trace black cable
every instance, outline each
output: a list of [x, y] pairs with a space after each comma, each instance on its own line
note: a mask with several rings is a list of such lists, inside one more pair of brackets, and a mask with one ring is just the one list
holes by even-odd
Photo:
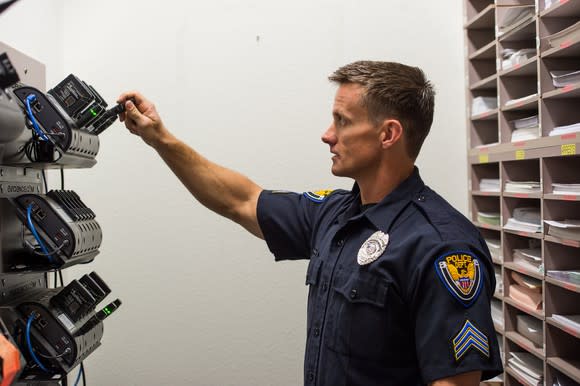
[[64, 171], [62, 167], [60, 169], [61, 185], [61, 190], [64, 190], [64, 184], [65, 186], [64, 179]]
[[63, 276], [62, 274], [62, 270], [60, 269], [58, 270], [60, 281], [60, 285], [63, 286], [64, 286]]
[[54, 288], [57, 288], [57, 272], [55, 269], [54, 274]]
[[67, 347], [62, 353], [54, 356], [46, 355], [37, 350], [36, 353], [42, 357], [50, 359], [54, 359], [59, 358], [71, 352], [71, 349]]
[[86, 372], [84, 367], [84, 363], [82, 361], [81, 364], [81, 368], [82, 374], [83, 386], [85, 386], [87, 385], [86, 380]]
[[44, 193], [47, 193], [48, 192], [48, 188], [47, 183], [46, 174], [44, 169], [42, 169], [42, 178], [44, 183], [44, 187], [45, 189]]

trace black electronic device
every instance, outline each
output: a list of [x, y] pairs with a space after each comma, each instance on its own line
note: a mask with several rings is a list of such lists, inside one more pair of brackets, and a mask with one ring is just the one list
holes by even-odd
[[107, 104], [97, 91], [93, 87], [71, 74], [48, 92], [72, 119], [78, 128], [84, 131], [97, 135], [101, 133], [115, 121], [118, 113], [115, 113], [114, 109], [107, 110]]
[[14, 68], [6, 52], [5, 53], [0, 54], [0, 88], [4, 89], [11, 86], [15, 84], [20, 80], [18, 74]]
[[[103, 320], [115, 311], [121, 304], [120, 299], [116, 300], [97, 312], [95, 308], [110, 291], [97, 274], [92, 272], [62, 288], [51, 289], [47, 288], [38, 288], [30, 291], [21, 299], [3, 307], [1, 311], [4, 316], [8, 315], [7, 319], [14, 318], [20, 328], [15, 340], [31, 366], [29, 370], [40, 368], [44, 374], [68, 373], [99, 346], [103, 333]], [[90, 293], [97, 287], [95, 276], [101, 283], [97, 291], [100, 294], [96, 300]], [[102, 296], [102, 284], [107, 288], [106, 294]], [[88, 285], [89, 289], [83, 283], [93, 283]]]
[[97, 254], [102, 240], [102, 230], [95, 218], [94, 212], [83, 203], [80, 198], [74, 191], [62, 190], [51, 190], [46, 195], [32, 194], [25, 194], [12, 199], [18, 216], [32, 234], [31, 245], [34, 252], [42, 257], [48, 264], [60, 267], [65, 267], [75, 264], [92, 261]]

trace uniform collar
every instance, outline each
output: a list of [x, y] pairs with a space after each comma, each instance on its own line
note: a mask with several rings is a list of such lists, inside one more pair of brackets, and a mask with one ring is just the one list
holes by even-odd
[[[397, 186], [396, 188], [373, 207], [366, 210], [362, 216], [366, 216], [373, 224], [378, 229], [388, 233], [391, 224], [398, 215], [417, 194], [423, 189], [425, 185], [420, 176], [418, 168], [415, 166], [411, 175]], [[339, 223], [345, 223], [350, 219], [360, 214], [360, 207], [361, 203], [360, 194], [360, 189], [357, 183], [355, 182], [351, 191], [353, 199], [350, 205], [339, 219]]]

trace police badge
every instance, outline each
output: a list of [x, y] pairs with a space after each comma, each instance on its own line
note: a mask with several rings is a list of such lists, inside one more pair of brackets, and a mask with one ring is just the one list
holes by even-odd
[[370, 236], [363, 244], [359, 250], [357, 257], [357, 261], [359, 265], [366, 265], [378, 259], [382, 255], [385, 250], [389, 240], [389, 235], [384, 233], [381, 231], [377, 231]]
[[468, 252], [458, 251], [445, 254], [435, 261], [435, 267], [439, 278], [445, 286], [451, 293], [463, 306], [468, 307], [477, 299], [482, 285], [480, 262]]

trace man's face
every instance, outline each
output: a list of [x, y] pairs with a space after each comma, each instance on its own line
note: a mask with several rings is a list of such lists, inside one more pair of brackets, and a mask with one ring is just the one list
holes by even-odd
[[333, 109], [333, 122], [322, 136], [322, 141], [330, 146], [330, 151], [333, 155], [332, 160], [332, 173], [337, 176], [350, 177], [357, 180], [366, 175], [372, 175], [379, 163], [382, 148], [378, 129], [369, 119], [367, 109], [361, 105], [361, 100], [363, 88], [360, 84], [347, 83], [341, 85], [336, 93]]

